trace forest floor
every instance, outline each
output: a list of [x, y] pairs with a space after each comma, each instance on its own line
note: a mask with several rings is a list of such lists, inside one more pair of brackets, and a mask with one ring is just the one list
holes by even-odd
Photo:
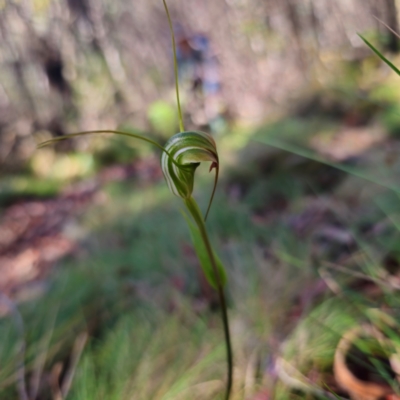
[[[237, 129], [217, 137], [222, 163], [222, 176], [208, 223], [213, 244], [228, 270], [229, 311], [235, 356], [234, 400], [345, 398], [362, 399], [363, 382], [374, 386], [378, 395], [369, 399], [399, 399], [397, 383], [399, 349], [398, 318], [400, 271], [398, 176], [400, 169], [400, 146], [392, 116], [358, 93], [353, 96], [316, 94], [256, 130]], [[7, 178], [0, 182], [2, 215], [0, 219], [0, 289], [1, 293], [0, 348], [0, 397], [12, 400], [21, 398], [21, 342], [24, 346], [25, 387], [30, 399], [187, 399], [219, 399], [225, 374], [224, 351], [217, 299], [202, 274], [188, 236], [178, 199], [170, 194], [162, 176], [157, 155], [151, 154], [101, 168], [89, 177], [39, 190], [39, 185], [11, 185], [22, 177]], [[345, 363], [361, 381], [361, 393], [351, 391], [334, 365], [338, 343], [358, 326], [375, 329]], [[204, 209], [212, 179], [201, 169], [195, 195]], [[13, 323], [21, 315], [24, 327]]]

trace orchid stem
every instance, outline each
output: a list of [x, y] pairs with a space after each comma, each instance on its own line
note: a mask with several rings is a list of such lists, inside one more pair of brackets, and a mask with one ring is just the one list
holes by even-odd
[[181, 107], [180, 100], [179, 90], [178, 75], [177, 57], [176, 50], [176, 44], [174, 32], [170, 15], [166, 1], [167, 0], [163, 0], [164, 6], [167, 16], [169, 24], [171, 34], [174, 59], [174, 66], [175, 84], [177, 103], [179, 118], [179, 122], [180, 132], [184, 132], [184, 126]]
[[[228, 317], [227, 308], [221, 277], [218, 270], [216, 261], [208, 235], [205, 224], [205, 220], [195, 200], [191, 197], [184, 199], [185, 204], [196, 224], [200, 233], [215, 276], [216, 288], [218, 294], [221, 310], [221, 314], [224, 330], [226, 348], [228, 373], [225, 396], [225, 400], [229, 400], [232, 387], [233, 375], [233, 359]], [[179, 120], [180, 131], [184, 133], [184, 126], [179, 93], [178, 71], [176, 47], [175, 37], [172, 23], [166, 0], [163, 0], [164, 7], [166, 12], [171, 33], [174, 61], [175, 86]], [[205, 219], [207, 217], [214, 195], [218, 178], [218, 164], [216, 167], [216, 174], [214, 187], [209, 205], [206, 214]]]
[[225, 396], [225, 400], [229, 400], [232, 387], [233, 375], [233, 357], [227, 309], [226, 301], [220, 274], [217, 267], [216, 261], [208, 235], [203, 217], [197, 204], [193, 197], [189, 197], [188, 199], [185, 199], [185, 205], [193, 218], [199, 230], [212, 266], [215, 277], [220, 306], [225, 338], [228, 373]]

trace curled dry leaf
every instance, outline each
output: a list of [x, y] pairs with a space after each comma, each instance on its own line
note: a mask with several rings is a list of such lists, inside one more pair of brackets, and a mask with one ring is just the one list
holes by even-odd
[[[383, 379], [381, 380], [375, 379], [377, 374], [373, 374], [367, 364], [368, 356], [365, 357], [365, 361], [361, 359], [357, 369], [350, 363], [357, 359], [354, 354], [355, 342], [363, 337], [369, 337], [372, 339], [377, 339], [378, 342], [382, 342], [382, 335], [370, 325], [361, 325], [350, 330], [345, 333], [337, 346], [334, 359], [334, 373], [336, 381], [342, 388], [348, 392], [352, 400], [400, 400], [399, 396], [395, 394], [393, 388]], [[396, 374], [392, 371], [392, 377]], [[390, 366], [389, 360], [386, 360]]]

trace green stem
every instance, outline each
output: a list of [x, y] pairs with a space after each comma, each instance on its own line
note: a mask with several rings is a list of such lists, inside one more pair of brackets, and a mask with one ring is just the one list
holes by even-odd
[[225, 400], [229, 400], [232, 386], [233, 374], [233, 358], [230, 334], [229, 328], [229, 324], [226, 301], [220, 275], [217, 266], [215, 258], [206, 228], [205, 223], [200, 210], [195, 200], [191, 197], [184, 200], [186, 206], [193, 218], [200, 232], [202, 238], [215, 275], [219, 300], [221, 308], [221, 314], [223, 325], [225, 338], [228, 370], [228, 377], [226, 387]]
[[176, 46], [175, 37], [174, 33], [171, 19], [166, 0], [163, 0], [164, 6], [167, 16], [169, 24], [171, 34], [173, 51], [174, 59], [174, 64], [175, 84], [176, 94], [178, 111], [179, 117], [179, 121], [180, 131], [183, 132], [184, 130], [184, 126], [181, 107], [180, 102], [179, 88], [178, 77], [178, 68], [177, 63]]

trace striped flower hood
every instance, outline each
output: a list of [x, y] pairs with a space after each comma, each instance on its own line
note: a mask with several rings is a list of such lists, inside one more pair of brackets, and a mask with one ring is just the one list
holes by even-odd
[[161, 162], [162, 170], [170, 190], [177, 196], [186, 199], [190, 198], [193, 191], [195, 171], [202, 161], [208, 161], [212, 163], [210, 169], [216, 168], [216, 179], [217, 181], [219, 162], [215, 141], [209, 134], [198, 131], [187, 131], [176, 134], [168, 140], [164, 147], [165, 151], [162, 153]]

